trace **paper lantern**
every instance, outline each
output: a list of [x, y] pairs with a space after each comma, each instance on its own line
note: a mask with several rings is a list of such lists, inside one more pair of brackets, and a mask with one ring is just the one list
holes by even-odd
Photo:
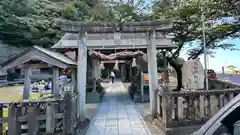
[[100, 69], [102, 70], [106, 69], [105, 68], [103, 61], [100, 61]]
[[119, 70], [118, 64], [118, 60], [116, 60], [115, 63], [114, 68], [115, 70]]
[[137, 67], [136, 60], [136, 58], [133, 58], [132, 63], [132, 67]]

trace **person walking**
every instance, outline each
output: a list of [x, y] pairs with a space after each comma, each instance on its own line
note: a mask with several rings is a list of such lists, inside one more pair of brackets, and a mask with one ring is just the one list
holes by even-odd
[[112, 83], [114, 83], [115, 75], [116, 74], [112, 71], [111, 70], [110, 76]]

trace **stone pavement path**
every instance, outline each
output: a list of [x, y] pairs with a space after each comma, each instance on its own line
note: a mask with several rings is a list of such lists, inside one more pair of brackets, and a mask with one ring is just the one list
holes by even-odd
[[87, 132], [86, 135], [151, 135], [151, 134], [142, 117], [137, 108], [133, 102], [130, 98], [128, 92], [121, 81], [116, 81], [115, 83], [111, 84], [110, 85], [107, 89], [103, 100], [100, 106], [96, 115], [93, 119]]

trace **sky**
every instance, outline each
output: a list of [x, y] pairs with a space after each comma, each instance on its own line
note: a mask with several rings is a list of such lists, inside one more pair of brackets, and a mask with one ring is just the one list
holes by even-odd
[[[223, 41], [225, 42], [232, 43], [230, 44], [235, 44], [235, 48], [238, 48], [239, 50], [234, 51], [219, 49], [215, 51], [214, 57], [212, 57], [208, 56], [207, 64], [209, 69], [213, 69], [217, 72], [221, 72], [222, 68], [222, 66], [230, 65], [234, 65], [235, 66], [240, 70], [240, 39], [234, 39], [230, 40]], [[187, 48], [184, 48], [182, 52], [180, 53], [180, 57], [184, 58], [186, 61], [187, 57], [186, 52], [187, 52]], [[199, 57], [202, 64], [204, 65], [204, 56], [202, 55]]]

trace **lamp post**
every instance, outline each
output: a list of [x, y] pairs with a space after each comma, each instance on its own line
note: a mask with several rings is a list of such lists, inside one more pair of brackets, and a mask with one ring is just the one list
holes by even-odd
[[205, 74], [205, 85], [206, 83], [205, 87], [206, 85], [206, 90], [208, 90], [208, 76], [207, 71], [208, 73], [207, 68], [207, 51], [206, 46], [205, 31], [205, 26], [204, 15], [203, 8], [201, 8], [201, 14], [202, 28], [203, 40], [204, 54], [204, 60]]

